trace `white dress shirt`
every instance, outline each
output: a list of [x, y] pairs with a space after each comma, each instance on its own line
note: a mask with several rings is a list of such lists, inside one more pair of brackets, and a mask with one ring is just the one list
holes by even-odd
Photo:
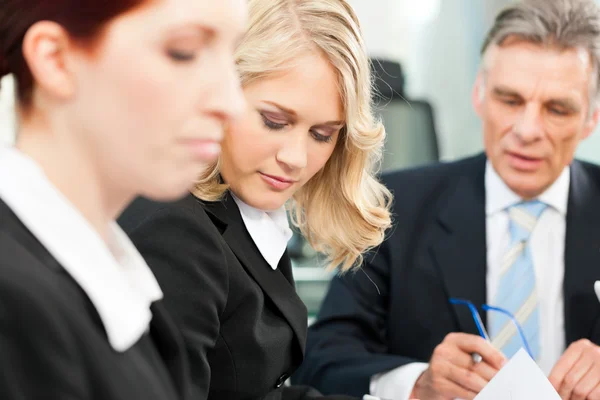
[[[540, 358], [537, 363], [547, 376], [555, 364], [561, 356], [565, 349], [564, 310], [564, 295], [562, 290], [564, 274], [564, 255], [567, 207], [570, 182], [570, 168], [566, 167], [556, 181], [543, 193], [537, 199], [548, 205], [540, 217], [530, 237], [530, 242], [538, 292], [540, 312]], [[498, 286], [501, 261], [510, 244], [509, 219], [507, 208], [523, 200], [510, 190], [488, 161], [485, 173], [487, 265], [486, 280], [487, 288], [486, 303], [493, 305]], [[371, 381], [370, 392], [375, 395], [394, 400], [408, 400], [417, 379], [428, 367], [428, 363], [411, 363], [382, 374], [375, 375]]]
[[142, 257], [126, 235], [115, 222], [111, 223], [107, 245], [83, 216], [49, 181], [41, 168], [31, 159], [12, 147], [0, 148], [0, 197], [11, 209], [20, 220], [85, 292], [96, 309], [104, 326], [110, 344], [117, 352], [124, 352], [137, 342], [147, 330], [152, 317], [150, 304], [162, 298], [163, 294], [154, 276]]
[[288, 222], [286, 210], [284, 206], [274, 211], [263, 211], [246, 204], [232, 193], [232, 197], [238, 206], [245, 226], [250, 235], [263, 257], [274, 271], [277, 269], [280, 260], [285, 252], [287, 245], [293, 234]]

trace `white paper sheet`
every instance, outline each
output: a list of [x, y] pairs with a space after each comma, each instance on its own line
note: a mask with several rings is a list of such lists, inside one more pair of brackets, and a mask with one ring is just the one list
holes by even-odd
[[556, 400], [562, 400], [539, 367], [531, 358], [524, 349], [520, 349], [508, 362], [475, 398], [475, 400], [529, 400], [533, 399]]

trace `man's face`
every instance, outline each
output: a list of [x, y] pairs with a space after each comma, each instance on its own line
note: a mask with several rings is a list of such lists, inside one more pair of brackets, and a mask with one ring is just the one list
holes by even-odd
[[483, 123], [485, 152], [493, 167], [510, 189], [523, 198], [528, 199], [536, 197], [548, 188], [571, 162], [579, 142], [591, 134], [597, 123], [599, 114], [594, 104], [590, 115], [590, 93], [595, 92], [591, 61], [588, 52], [578, 48], [563, 50], [538, 45], [520, 40], [512, 40], [502, 45], [489, 48], [485, 56], [485, 67], [478, 78], [473, 93], [474, 106]]

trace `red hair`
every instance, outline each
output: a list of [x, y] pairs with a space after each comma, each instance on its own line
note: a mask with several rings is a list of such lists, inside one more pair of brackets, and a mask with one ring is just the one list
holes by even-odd
[[51, 21], [60, 24], [72, 38], [82, 45], [90, 47], [96, 44], [103, 31], [104, 27], [114, 18], [131, 10], [145, 2], [147, 0], [2, 0], [0, 8], [0, 78], [11, 73], [14, 74], [17, 84], [17, 93], [19, 102], [22, 107], [29, 107], [31, 100], [31, 95], [34, 85], [34, 80], [22, 52], [22, 46], [25, 35], [31, 26], [40, 21]]

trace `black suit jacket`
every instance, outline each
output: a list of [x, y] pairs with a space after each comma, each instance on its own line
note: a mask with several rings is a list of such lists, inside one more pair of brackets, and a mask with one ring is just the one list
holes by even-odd
[[98, 313], [83, 290], [20, 221], [4, 202], [0, 201], [0, 398], [4, 400], [46, 399], [51, 400], [128, 400], [135, 399], [158, 400], [187, 398], [189, 388], [187, 364], [182, 338], [160, 302], [154, 303], [152, 307], [153, 318], [149, 330], [138, 342], [125, 352], [117, 353], [110, 345]]
[[[306, 360], [293, 379], [297, 382], [309, 383], [325, 393], [334, 392], [357, 394], [367, 390], [372, 376], [414, 361], [427, 362], [436, 346], [451, 332], [478, 333], [467, 307], [449, 305], [448, 298], [453, 297], [468, 299], [478, 305], [485, 303], [486, 297], [485, 157], [481, 155], [456, 162], [392, 173], [383, 178], [396, 197], [393, 209], [395, 227], [362, 271], [333, 279], [316, 324], [309, 331]], [[593, 291], [594, 281], [600, 278], [600, 167], [576, 161], [572, 163], [566, 227], [564, 294], [566, 345], [583, 337], [600, 344], [600, 305]], [[480, 313], [484, 320], [487, 313]]]
[[186, 340], [196, 392], [195, 399], [233, 400], [252, 399], [287, 400], [309, 398], [320, 395], [313, 390], [303, 387], [281, 387], [303, 360], [306, 336], [307, 310], [295, 290], [290, 260], [286, 253], [275, 271], [265, 261], [246, 229], [237, 206], [228, 193], [222, 201], [204, 203], [190, 195], [178, 202], [167, 204], [153, 203], [143, 199], [136, 200], [120, 219], [121, 226], [125, 228], [153, 270], [165, 294], [166, 305], [180, 325]]

